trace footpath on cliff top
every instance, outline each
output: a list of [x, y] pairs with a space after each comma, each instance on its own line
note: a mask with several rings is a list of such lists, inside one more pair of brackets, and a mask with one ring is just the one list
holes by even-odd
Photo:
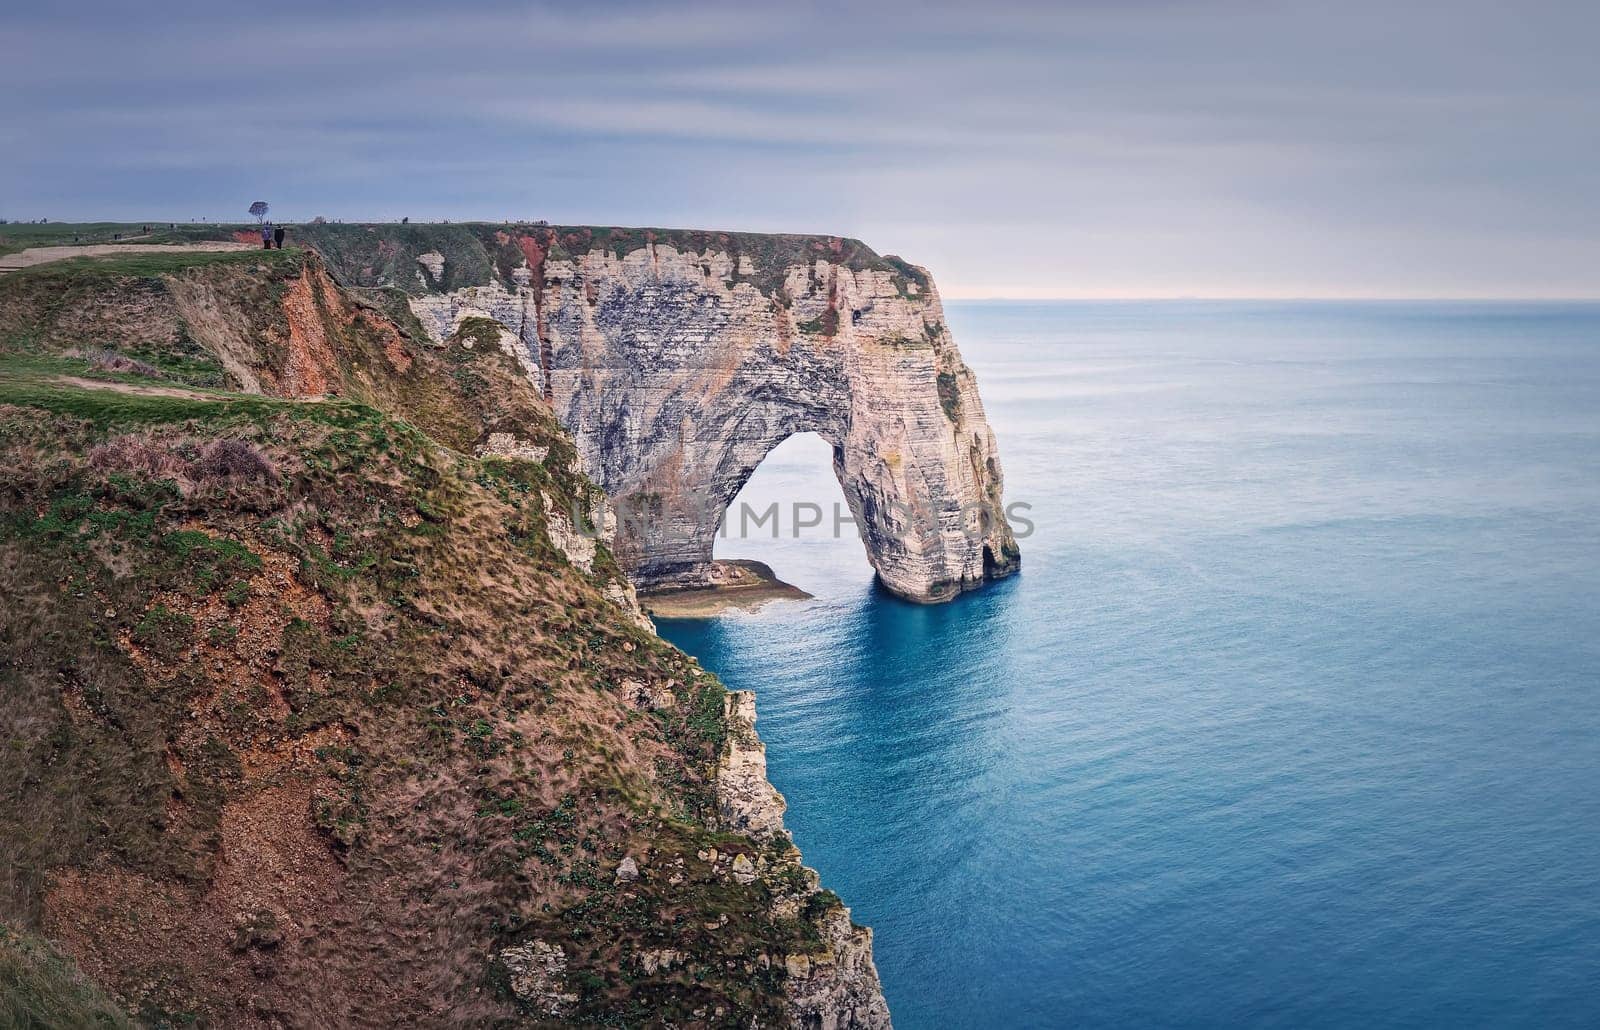
[[127, 243], [43, 246], [29, 248], [13, 254], [0, 255], [0, 274], [51, 262], [76, 258], [117, 256], [134, 253], [218, 252], [257, 249], [249, 243], [216, 241], [184, 244], [151, 244]]

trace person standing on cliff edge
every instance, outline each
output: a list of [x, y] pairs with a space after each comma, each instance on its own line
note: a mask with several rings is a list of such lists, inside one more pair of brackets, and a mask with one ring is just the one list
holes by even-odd
[[276, 248], [281, 251], [286, 234], [286, 229], [280, 225], [273, 230], [273, 238]]
[[271, 223], [263, 221], [261, 225], [261, 231], [262, 249], [272, 249], [272, 240], [273, 228]]

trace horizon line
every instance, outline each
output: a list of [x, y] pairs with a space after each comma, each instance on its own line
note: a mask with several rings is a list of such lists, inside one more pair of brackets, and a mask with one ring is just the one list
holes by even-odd
[[1453, 295], [1444, 294], [1368, 295], [1358, 294], [1113, 294], [1020, 295], [992, 294], [962, 295], [940, 290], [942, 299], [948, 303], [1030, 303], [1117, 302], [1137, 303], [1158, 302], [1364, 302], [1407, 303], [1562, 303], [1585, 304], [1600, 303], [1600, 294], [1583, 296], [1495, 294]]

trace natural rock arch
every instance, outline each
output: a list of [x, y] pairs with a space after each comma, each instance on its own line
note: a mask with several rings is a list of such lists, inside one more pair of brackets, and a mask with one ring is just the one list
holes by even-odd
[[[865, 564], [865, 551], [833, 465], [834, 446], [816, 432], [803, 430], [790, 434], [769, 451], [730, 501], [713, 547], [717, 562], [758, 561], [765, 565], [773, 559], [766, 546], [768, 541], [807, 539], [818, 547], [784, 548], [778, 560], [788, 563], [824, 560], [821, 538], [832, 537], [839, 541], [839, 550], [834, 556], [860, 557]], [[726, 570], [718, 570], [724, 580], [729, 576]], [[819, 475], [824, 469], [831, 474], [825, 479]]]
[[940, 600], [1016, 567], [1017, 549], [1001, 515], [1001, 479], [996, 447], [973, 380], [949, 336], [936, 295], [904, 297], [888, 274], [831, 267], [790, 269], [790, 308], [705, 270], [703, 257], [657, 248], [621, 260], [597, 253], [558, 269], [546, 264], [545, 331], [554, 409], [574, 435], [588, 471], [610, 492], [622, 514], [615, 550], [645, 589], [704, 583], [723, 513], [767, 453], [794, 433], [815, 432], [833, 448], [834, 469], [879, 578], [894, 592], [919, 600]]
[[974, 380], [950, 336], [936, 289], [926, 271], [839, 238], [678, 233], [667, 243], [653, 231], [538, 228], [521, 235], [497, 232], [476, 267], [492, 269], [483, 285], [459, 285], [461, 273], [438, 251], [420, 255], [411, 309], [439, 340], [470, 317], [491, 317], [504, 326], [503, 343], [515, 352], [576, 441], [584, 471], [607, 491], [623, 516], [615, 525], [614, 551], [642, 589], [704, 585], [722, 513], [769, 450], [794, 433], [815, 431], [834, 447], [834, 466], [874, 568], [889, 590], [914, 600], [937, 601], [1018, 569], [1021, 557], [1002, 513], [1002, 476], [996, 447]]

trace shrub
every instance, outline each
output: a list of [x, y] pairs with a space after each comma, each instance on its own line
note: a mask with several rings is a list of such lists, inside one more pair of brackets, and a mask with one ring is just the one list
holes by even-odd
[[948, 419], [953, 423], [958, 423], [960, 419], [961, 409], [959, 385], [958, 379], [953, 372], [938, 372], [936, 380], [936, 386], [941, 405]]
[[104, 371], [125, 373], [155, 378], [164, 378], [163, 372], [155, 366], [120, 353], [114, 350], [101, 348], [80, 352], [80, 356], [93, 367]]
[[174, 662], [192, 645], [194, 632], [194, 619], [187, 614], [170, 610], [165, 605], [157, 604], [144, 617], [132, 633], [132, 640], [166, 662]]
[[266, 457], [252, 444], [239, 438], [224, 438], [212, 442], [204, 447], [191, 472], [196, 479], [237, 479], [271, 481], [276, 478], [276, 471]]
[[88, 459], [91, 466], [102, 471], [137, 471], [156, 478], [176, 478], [185, 471], [186, 463], [170, 449], [147, 435], [126, 435], [113, 438], [91, 450]]
[[175, 446], [145, 434], [131, 434], [113, 438], [91, 450], [88, 459], [91, 466], [102, 471], [138, 472], [160, 479], [185, 479], [195, 483], [211, 480], [256, 480], [270, 482], [278, 478], [275, 468], [256, 446], [243, 439], [223, 438], [205, 444], [194, 459], [186, 459], [182, 452], [195, 453], [186, 446]]

